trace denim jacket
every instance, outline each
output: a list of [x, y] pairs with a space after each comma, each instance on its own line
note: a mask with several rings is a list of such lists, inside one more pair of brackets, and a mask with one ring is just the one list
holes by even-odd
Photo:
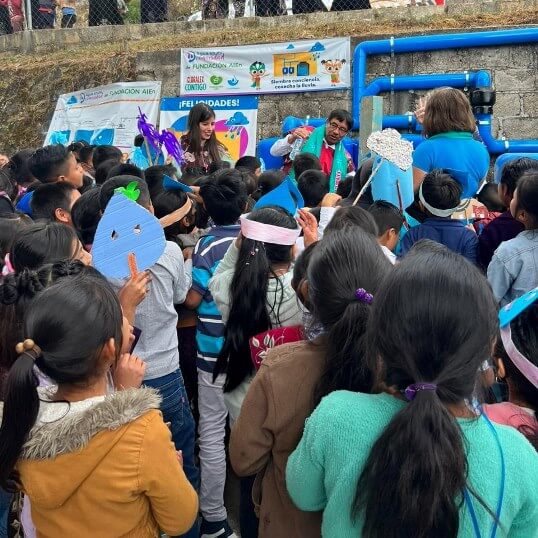
[[488, 268], [487, 275], [495, 296], [502, 306], [506, 305], [518, 297], [538, 286], [538, 230], [525, 230], [517, 235], [514, 239], [501, 243], [497, 249]]

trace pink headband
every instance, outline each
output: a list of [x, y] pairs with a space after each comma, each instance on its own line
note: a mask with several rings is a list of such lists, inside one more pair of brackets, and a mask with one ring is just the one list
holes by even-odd
[[240, 218], [241, 232], [243, 236], [249, 239], [273, 244], [290, 246], [295, 244], [301, 232], [301, 228], [292, 229], [266, 224], [248, 219], [244, 214]]
[[501, 328], [501, 337], [506, 353], [514, 365], [534, 387], [538, 388], [538, 367], [532, 363], [523, 355], [520, 352], [516, 347], [512, 340], [510, 324], [509, 324]]

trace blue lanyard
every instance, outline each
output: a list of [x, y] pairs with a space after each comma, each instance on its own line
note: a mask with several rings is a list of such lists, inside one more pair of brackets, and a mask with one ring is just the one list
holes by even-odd
[[[501, 480], [499, 496], [496, 512], [496, 516], [491, 533], [491, 538], [495, 538], [501, 513], [504, 495], [505, 483], [505, 463], [504, 456], [497, 432], [486, 414], [482, 412], [481, 415], [485, 420], [494, 437], [499, 450], [501, 462]], [[482, 538], [472, 500], [466, 487], [464, 490], [464, 498], [470, 514], [476, 538]]]

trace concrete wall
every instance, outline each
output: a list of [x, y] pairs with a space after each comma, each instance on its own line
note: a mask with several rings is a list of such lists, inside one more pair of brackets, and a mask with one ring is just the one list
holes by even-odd
[[[538, 138], [538, 46], [496, 47], [395, 55], [375, 56], [368, 62], [368, 79], [383, 75], [456, 72], [483, 69], [491, 71], [497, 94], [497, 103], [494, 108], [494, 135], [509, 138]], [[334, 108], [351, 108], [351, 91], [329, 91], [294, 94], [260, 95], [258, 119], [258, 137], [262, 138], [279, 135], [282, 119], [288, 115], [320, 117], [325, 116]], [[136, 62], [137, 77], [141, 80], [163, 80], [163, 96], [179, 96], [179, 70], [180, 54], [178, 49], [172, 51], [139, 53]], [[419, 96], [406, 92], [385, 95], [384, 105], [386, 113], [400, 114], [414, 109], [414, 103]], [[362, 38], [352, 38], [352, 49], [360, 42]]]

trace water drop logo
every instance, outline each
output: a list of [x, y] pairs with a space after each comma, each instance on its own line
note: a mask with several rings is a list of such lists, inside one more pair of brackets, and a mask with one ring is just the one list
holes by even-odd
[[190, 63], [194, 62], [196, 58], [196, 54], [195, 53], [191, 51], [187, 51], [186, 54], [186, 58], [188, 62], [189, 63]]
[[238, 85], [239, 81], [235, 76], [233, 78], [228, 80], [227, 82], [230, 87], [234, 87]]
[[70, 106], [78, 103], [78, 101], [75, 95], [73, 95], [67, 100], [66, 104]]

